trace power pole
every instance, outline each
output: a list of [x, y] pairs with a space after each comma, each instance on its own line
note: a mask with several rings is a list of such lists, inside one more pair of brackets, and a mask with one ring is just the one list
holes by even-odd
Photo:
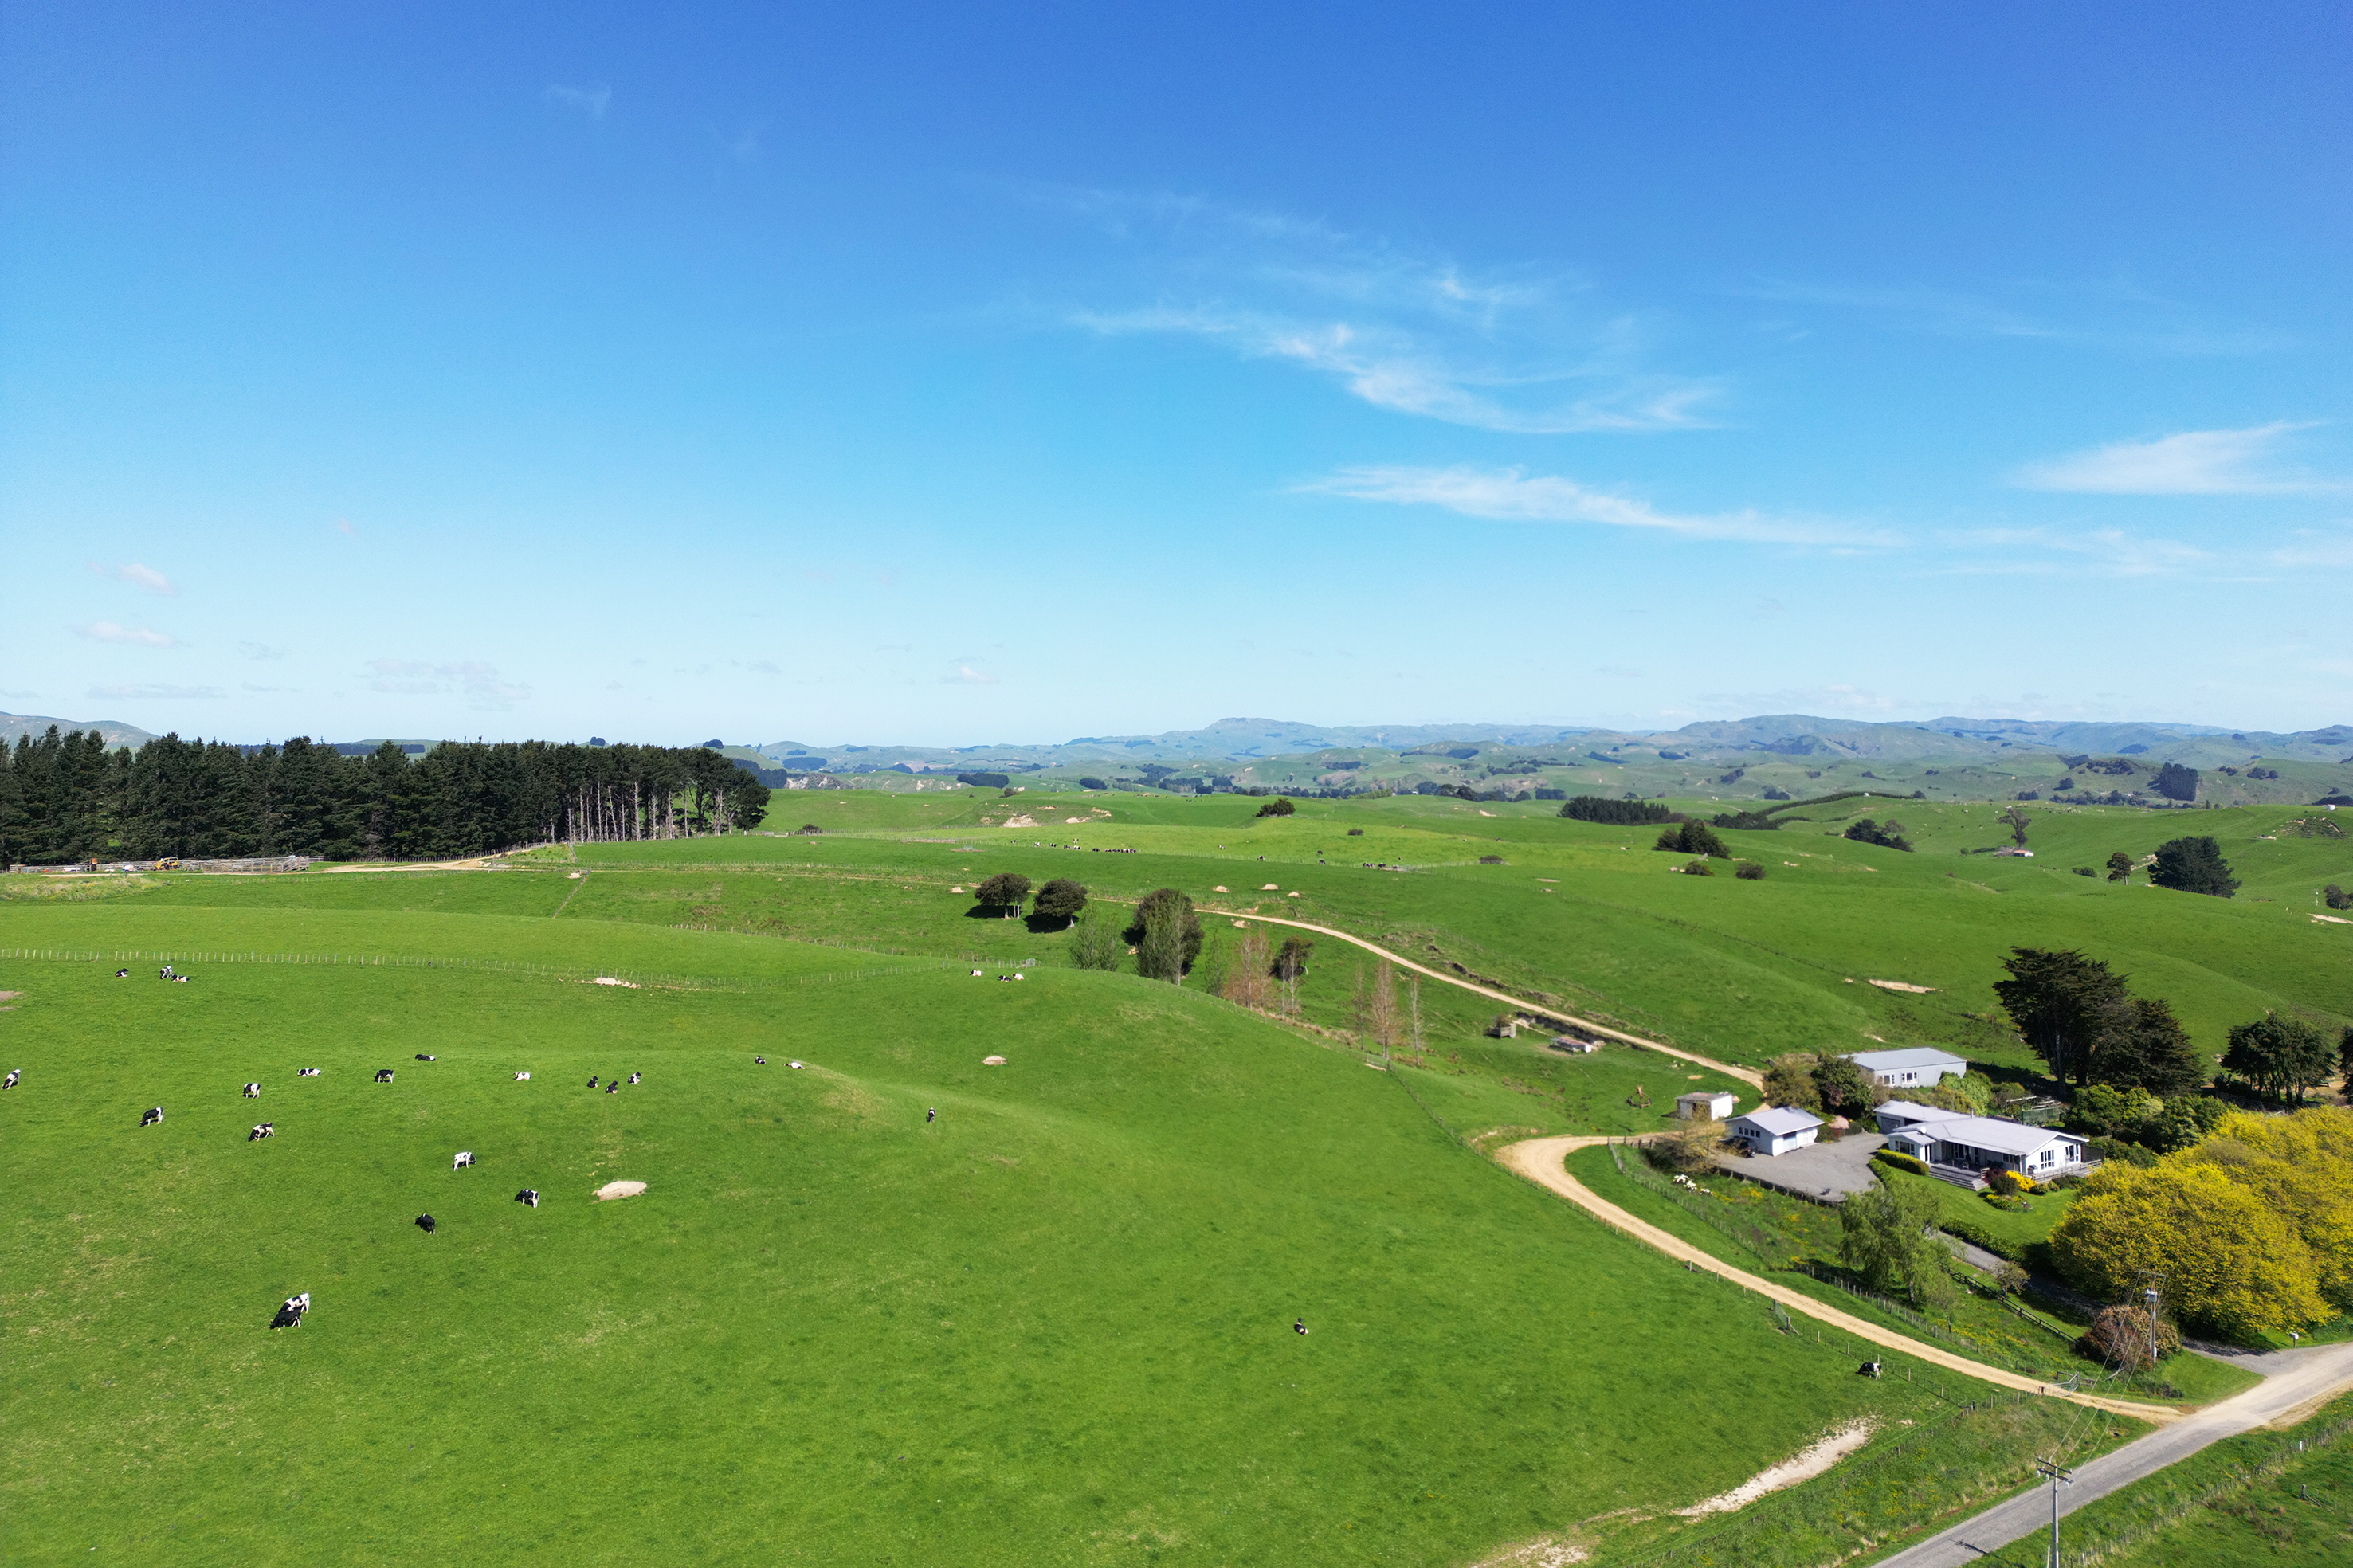
[[2151, 1371], [2153, 1375], [2158, 1363], [2158, 1317], [2160, 1302], [2159, 1288], [2164, 1278], [2160, 1275], [2152, 1275], [2148, 1285], [2144, 1291], [2144, 1301], [2148, 1319], [2149, 1352], [2151, 1360]]
[[2045, 1461], [2038, 1462], [2037, 1472], [2051, 1480], [2052, 1514], [2051, 1533], [2047, 1568], [2060, 1568], [2059, 1500], [2059, 1487], [2063, 1484], [2073, 1485], [2072, 1471]]

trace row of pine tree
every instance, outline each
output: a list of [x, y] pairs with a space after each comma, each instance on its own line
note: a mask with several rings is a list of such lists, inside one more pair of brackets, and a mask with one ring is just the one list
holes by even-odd
[[0, 767], [0, 864], [57, 865], [94, 859], [214, 858], [298, 855], [336, 859], [418, 859], [481, 853], [530, 843], [677, 837], [756, 826], [766, 812], [769, 789], [714, 750], [650, 746], [444, 742], [413, 757], [390, 742], [357, 757], [304, 738], [257, 748], [164, 736], [136, 750], [107, 747], [98, 732], [50, 729], [42, 737], [21, 736]]

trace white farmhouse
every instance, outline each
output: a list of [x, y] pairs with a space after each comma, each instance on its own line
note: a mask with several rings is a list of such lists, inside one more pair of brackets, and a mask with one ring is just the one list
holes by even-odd
[[1931, 1163], [1975, 1173], [1992, 1169], [2008, 1169], [2038, 1180], [2081, 1172], [2085, 1165], [2083, 1136], [2006, 1120], [1940, 1113], [1936, 1119], [1911, 1122], [1889, 1133], [1886, 1146]]
[[1948, 1077], [1964, 1077], [1968, 1068], [1964, 1058], [1928, 1047], [1900, 1049], [1851, 1054], [1851, 1059], [1876, 1082], [1891, 1088], [1930, 1087]]
[[1785, 1107], [1763, 1109], [1731, 1119], [1726, 1124], [1726, 1136], [1744, 1143], [1752, 1154], [1777, 1156], [1814, 1143], [1822, 1120], [1800, 1109]]

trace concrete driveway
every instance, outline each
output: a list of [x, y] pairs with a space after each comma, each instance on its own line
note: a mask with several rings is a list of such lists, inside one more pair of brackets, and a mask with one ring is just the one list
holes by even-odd
[[1783, 1155], [1743, 1157], [1736, 1154], [1718, 1154], [1715, 1162], [1720, 1167], [1751, 1180], [1809, 1198], [1836, 1202], [1876, 1184], [1869, 1156], [1885, 1144], [1885, 1138], [1878, 1133], [1855, 1132], [1833, 1143], [1818, 1142]]

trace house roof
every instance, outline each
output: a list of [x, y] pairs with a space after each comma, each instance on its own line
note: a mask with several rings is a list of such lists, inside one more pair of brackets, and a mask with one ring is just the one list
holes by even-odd
[[1965, 1117], [1934, 1123], [1933, 1134], [1940, 1142], [1959, 1144], [1997, 1153], [2021, 1155], [2031, 1153], [2055, 1141], [2076, 1136], [2052, 1130], [2034, 1127], [2007, 1120], [1976, 1117]]
[[1890, 1100], [1876, 1108], [1876, 1113], [1883, 1121], [1892, 1119], [1910, 1123], [1935, 1122], [1968, 1118], [1968, 1113], [1899, 1100]]
[[1735, 1119], [1736, 1122], [1745, 1122], [1775, 1136], [1787, 1136], [1822, 1125], [1821, 1119], [1796, 1107], [1761, 1109]]
[[1966, 1067], [1965, 1059], [1950, 1053], [1930, 1047], [1912, 1047], [1891, 1050], [1852, 1054], [1851, 1059], [1868, 1071], [1877, 1072], [1936, 1066]]
[[1723, 1089], [1689, 1091], [1677, 1096], [1678, 1100], [1707, 1100], [1713, 1101], [1718, 1100], [1734, 1098], [1734, 1091]]

